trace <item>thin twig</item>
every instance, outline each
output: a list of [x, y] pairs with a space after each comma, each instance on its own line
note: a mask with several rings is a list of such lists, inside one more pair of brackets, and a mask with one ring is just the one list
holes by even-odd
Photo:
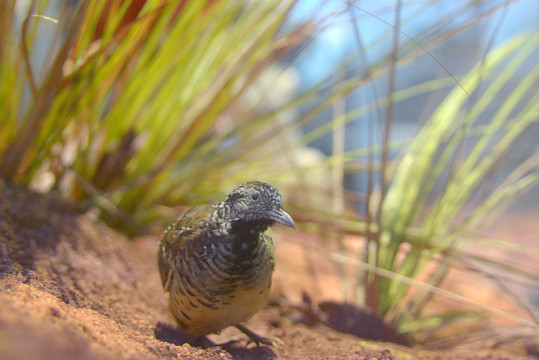
[[397, 28], [381, 18], [374, 14], [362, 8], [354, 6], [359, 10], [375, 18], [386, 25], [394, 29], [403, 35], [411, 41], [420, 48], [440, 66], [459, 86], [468, 97], [472, 97], [470, 95], [463, 86], [449, 70], [433, 55], [420, 43], [411, 36], [406, 33], [398, 28]]

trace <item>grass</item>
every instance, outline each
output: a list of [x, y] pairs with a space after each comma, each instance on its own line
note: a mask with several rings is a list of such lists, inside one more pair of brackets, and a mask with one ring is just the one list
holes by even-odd
[[[471, 256], [464, 246], [473, 239], [471, 231], [486, 221], [510, 201], [538, 184], [538, 155], [513, 165], [508, 173], [501, 174], [489, 194], [478, 199], [475, 195], [502, 162], [522, 134], [539, 119], [539, 100], [532, 90], [538, 83], [539, 70], [537, 66], [503, 99], [499, 94], [514, 78], [515, 71], [539, 48], [539, 37], [533, 34], [519, 35], [491, 51], [464, 77], [453, 75], [428, 51], [510, 5], [510, 1], [487, 8], [472, 20], [455, 25], [446, 19], [416, 39], [399, 30], [425, 9], [401, 19], [400, 4], [394, 12], [396, 26], [359, 7], [345, 4], [339, 8], [354, 25], [362, 15], [377, 18], [389, 26], [377, 41], [392, 38], [392, 50], [375, 62], [368, 62], [358, 29], [354, 26], [357, 53], [332, 74], [304, 92], [279, 99], [272, 80], [288, 76], [287, 69], [274, 65], [293, 50], [300, 52], [318, 34], [324, 31], [330, 16], [321, 20], [314, 17], [292, 25], [286, 21], [295, 1], [145, 1], [84, 1], [77, 7], [55, 7], [52, 1], [38, 0], [25, 9], [15, 0], [0, 3], [0, 105], [3, 116], [0, 126], [0, 177], [5, 181], [25, 185], [40, 191], [57, 191], [76, 202], [82, 211], [97, 206], [108, 223], [130, 234], [161, 228], [177, 211], [176, 206], [214, 201], [236, 184], [251, 179], [267, 180], [286, 192], [288, 205], [303, 230], [328, 233], [362, 235], [366, 241], [361, 255], [351, 252], [342, 241], [342, 254], [327, 255], [358, 267], [352, 299], [373, 309], [408, 332], [446, 324], [442, 316], [426, 318], [422, 311], [436, 292], [460, 301], [460, 297], [437, 290], [450, 269], [465, 265], [483, 274], [476, 263], [493, 263], [487, 256]], [[411, 140], [391, 142], [395, 104], [417, 96], [454, 87]], [[403, 89], [395, 90], [395, 73], [427, 52], [448, 76]], [[343, 126], [363, 116], [369, 118], [369, 144], [365, 148], [344, 149]], [[349, 111], [342, 106], [347, 95], [359, 89], [374, 90], [374, 83], [385, 80], [389, 85], [385, 97], [372, 90], [370, 100]], [[369, 181], [365, 192], [357, 196], [341, 187], [345, 174], [365, 174]], [[305, 146], [327, 134], [333, 134], [333, 154], [321, 159]], [[510, 277], [517, 274], [533, 285], [539, 278], [508, 263], [494, 263]], [[331, 109], [333, 119], [302, 134], [300, 126], [317, 124], [316, 117]], [[512, 319], [535, 328], [538, 322], [525, 303], [519, 304], [529, 313], [529, 319]], [[455, 19], [473, 8], [466, 3], [447, 16]], [[344, 69], [352, 69], [353, 75], [343, 78]], [[376, 141], [374, 128], [379, 129], [380, 141]], [[47, 53], [39, 46], [47, 40]], [[521, 247], [522, 254], [534, 250]]]
[[[538, 173], [529, 171], [537, 168], [537, 159], [533, 160], [535, 165], [527, 164], [514, 170], [520, 175], [494, 189], [490, 197], [474, 205], [475, 209], [467, 218], [455, 221], [469, 203], [473, 194], [495, 165], [501, 160], [515, 139], [532, 123], [538, 120], [539, 109], [536, 98], [532, 96], [519, 113], [511, 117], [518, 102], [537, 80], [538, 71], [530, 73], [504, 102], [488, 125], [481, 127], [481, 131], [470, 152], [461, 160], [456, 153], [474, 127], [481, 112], [485, 110], [508, 80], [512, 71], [528, 58], [537, 47], [539, 38], [524, 36], [512, 40], [489, 54], [480, 68], [476, 68], [461, 83], [472, 94], [480, 82], [480, 76], [495, 75], [488, 89], [466, 113], [463, 109], [468, 103], [468, 97], [458, 88], [447, 97], [409, 146], [399, 165], [392, 183], [382, 203], [383, 230], [376, 245], [383, 249], [376, 262], [379, 266], [413, 278], [422, 272], [434, 254], [443, 254], [458, 245], [459, 239], [471, 228], [484, 220], [488, 213], [504, 200], [536, 184], [538, 179]], [[380, 292], [387, 295], [388, 299], [380, 302], [387, 306], [380, 311], [389, 313], [392, 307], [397, 306], [407, 290], [407, 286], [380, 278], [380, 286], [386, 289]], [[419, 226], [419, 231], [413, 238], [412, 249], [395, 269], [396, 257], [402, 244], [409, 243], [411, 226]], [[500, 64], [510, 56], [515, 56], [501, 72], [494, 73]], [[441, 178], [445, 182], [443, 191], [434, 191], [434, 185]], [[417, 220], [424, 208], [431, 208], [419, 225]], [[492, 145], [492, 139], [496, 135], [499, 139]]]

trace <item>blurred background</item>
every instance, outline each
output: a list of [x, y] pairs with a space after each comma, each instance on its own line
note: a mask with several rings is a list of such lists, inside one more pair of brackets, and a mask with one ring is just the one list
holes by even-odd
[[[75, 203], [81, 212], [95, 211], [111, 226], [132, 236], [159, 232], [184, 206], [217, 201], [236, 184], [253, 179], [270, 182], [281, 189], [300, 232], [318, 237], [317, 250], [337, 267], [338, 291], [326, 296], [368, 307], [423, 343], [441, 338], [434, 330], [451, 323], [481, 321], [480, 331], [493, 326], [478, 311], [500, 320], [503, 326], [527, 330], [538, 327], [539, 283], [538, 217], [539, 213], [539, 123], [539, 3], [534, 1], [231, 1], [113, 1], [9, 0], [0, 6], [3, 19], [0, 31], [0, 175], [3, 181], [24, 185], [38, 192], [57, 192]], [[306, 248], [314, 244], [299, 237], [279, 240]], [[492, 300], [502, 296], [509, 300], [500, 304]]]
[[[403, 50], [402, 57], [409, 59], [395, 69], [393, 91], [398, 91], [438, 79], [444, 79], [451, 75], [458, 79], [482, 61], [488, 51], [517, 35], [537, 32], [539, 28], [539, 4], [518, 1], [509, 3], [504, 1], [403, 1], [399, 10], [399, 22], [398, 40], [401, 46], [411, 46], [416, 48]], [[359, 2], [350, 3], [339, 1], [307, 1], [298, 3], [290, 18], [290, 22], [312, 19], [324, 23], [325, 29], [308, 40], [312, 42], [290, 62], [298, 74], [298, 90], [304, 90], [331, 76], [346, 79], [365, 75], [370, 67], [384, 61], [391, 54], [395, 30], [395, 1]], [[392, 141], [407, 140], [413, 137], [449, 93], [450, 88], [439, 88], [395, 103], [392, 112], [392, 128], [388, 138]], [[344, 151], [381, 144], [383, 130], [379, 121], [372, 121], [383, 116], [383, 109], [375, 108], [356, 118], [345, 125]], [[374, 101], [373, 96], [384, 97], [388, 92], [388, 73], [373, 78], [371, 83], [348, 94], [344, 100], [343, 111], [349, 112]], [[511, 155], [523, 160], [536, 153], [538, 148], [533, 139], [538, 137], [539, 126], [535, 125], [518, 143]], [[536, 52], [512, 74], [513, 78], [506, 83], [499, 93], [500, 98], [506, 98], [535, 65], [533, 58], [539, 54]], [[366, 181], [357, 173], [345, 177], [345, 187], [366, 193]], [[310, 143], [327, 155], [332, 155], [332, 134], [327, 134]], [[309, 131], [332, 119], [329, 109], [303, 128]], [[420, 49], [421, 45], [435, 37], [442, 32], [445, 41], [438, 39], [439, 46]], [[478, 116], [478, 122], [487, 122], [495, 112], [492, 108]], [[522, 199], [528, 205], [539, 204], [536, 190], [533, 198]], [[478, 91], [483, 92], [490, 85], [487, 79]]]

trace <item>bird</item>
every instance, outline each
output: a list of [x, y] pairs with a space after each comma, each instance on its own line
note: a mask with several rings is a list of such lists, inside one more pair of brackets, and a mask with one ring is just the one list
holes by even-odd
[[160, 276], [164, 291], [169, 293], [169, 309], [183, 332], [198, 339], [210, 340], [205, 337], [233, 325], [245, 334], [257, 345], [276, 345], [280, 342], [259, 335], [242, 324], [264, 306], [269, 296], [275, 262], [275, 248], [269, 229], [277, 222], [295, 230], [295, 223], [291, 216], [283, 210], [283, 197], [275, 187], [261, 181], [255, 181], [242, 184], [233, 189], [222, 202], [196, 206], [179, 215], [163, 233], [158, 246], [157, 259]]

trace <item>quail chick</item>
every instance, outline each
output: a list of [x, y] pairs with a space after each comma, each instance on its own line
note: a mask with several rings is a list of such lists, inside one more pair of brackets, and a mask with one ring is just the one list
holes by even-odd
[[237, 187], [227, 195], [224, 201], [216, 204], [202, 205], [193, 208], [176, 218], [163, 234], [158, 247], [158, 265], [164, 290], [170, 292], [169, 308], [182, 330], [188, 334], [200, 337], [219, 332], [229, 326], [235, 326], [251, 338], [252, 342], [272, 345], [272, 341], [256, 334], [241, 324], [263, 307], [269, 295], [275, 259], [274, 244], [267, 229], [277, 222], [295, 229], [294, 221], [283, 209], [283, 199], [278, 190], [269, 184], [261, 182], [248, 182]]

